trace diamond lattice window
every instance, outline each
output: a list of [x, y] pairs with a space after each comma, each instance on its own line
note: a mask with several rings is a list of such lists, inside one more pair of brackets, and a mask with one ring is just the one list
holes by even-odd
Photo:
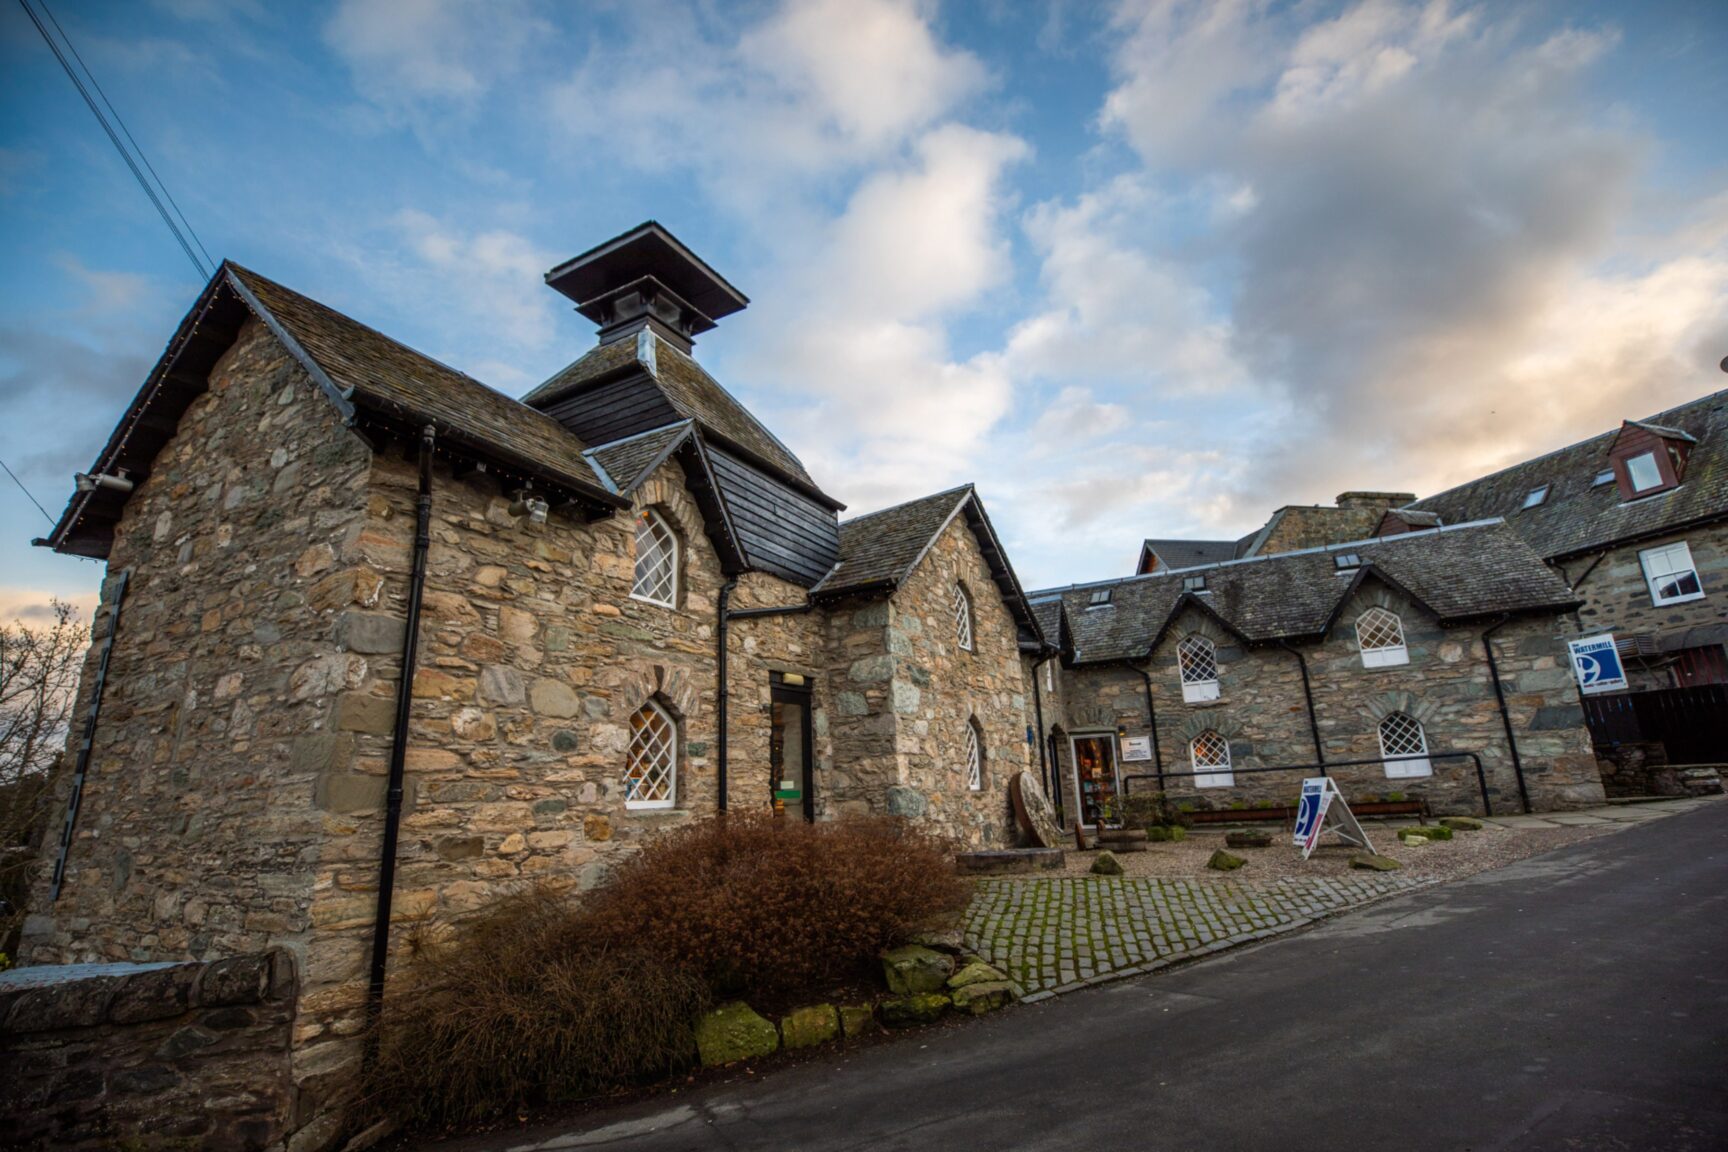
[[672, 719], [658, 704], [650, 701], [632, 716], [630, 722], [631, 735], [625, 772], [626, 806], [630, 808], [670, 808], [675, 804], [676, 784], [676, 727]]
[[960, 647], [970, 652], [973, 648], [973, 620], [969, 598], [964, 588], [956, 584], [953, 590], [953, 613], [957, 639]]
[[1356, 630], [1363, 666], [1370, 668], [1408, 664], [1408, 654], [1400, 617], [1384, 608], [1374, 607], [1360, 615], [1356, 622]]
[[966, 743], [967, 771], [968, 786], [972, 790], [981, 790], [983, 785], [983, 774], [982, 770], [983, 758], [980, 738], [976, 723], [972, 722], [967, 724]]
[[1191, 703], [1217, 700], [1220, 694], [1214, 643], [1205, 637], [1197, 634], [1188, 637], [1179, 644], [1177, 652], [1184, 701]]
[[631, 595], [635, 598], [667, 606], [675, 606], [677, 593], [679, 548], [677, 539], [664, 518], [652, 510], [644, 510], [637, 516], [635, 538], [636, 555], [634, 581]]
[[[1196, 773], [1195, 784], [1199, 787], [1227, 787], [1233, 785], [1232, 762], [1228, 741], [1216, 730], [1206, 730], [1190, 743], [1190, 756], [1193, 769]], [[1207, 773], [1207, 769], [1222, 769]]]
[[[1431, 762], [1427, 759], [1428, 749], [1424, 729], [1418, 720], [1404, 712], [1394, 712], [1383, 719], [1379, 726], [1379, 739], [1383, 755], [1386, 759], [1384, 766], [1387, 778], [1425, 777], [1432, 774]], [[1410, 759], [1393, 759], [1398, 757], [1410, 757]]]

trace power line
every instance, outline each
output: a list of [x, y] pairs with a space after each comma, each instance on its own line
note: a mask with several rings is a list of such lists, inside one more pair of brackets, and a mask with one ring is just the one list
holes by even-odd
[[0, 458], [0, 466], [19, 488], [41, 512], [51, 525], [55, 523], [54, 519], [4, 461]]
[[[20, 5], [24, 10], [87, 105], [151, 202], [202, 279], [208, 279], [212, 273], [192, 247], [154, 189], [123, 144], [74, 68], [27, 0], [19, 0]], [[162, 189], [163, 195], [167, 195], [165, 184]], [[91, 84], [95, 84], [94, 77], [91, 73]], [[143, 157], [142, 149], [139, 149], [139, 157]], [[191, 229], [188, 224], [186, 232], [191, 233]], [[69, 38], [66, 46], [71, 47]], [[45, 3], [43, 11], [47, 11]], [[199, 243], [200, 250], [204, 247]]]
[[187, 233], [196, 244], [207, 266], [214, 268], [216, 262], [210, 255], [163, 181], [107, 96], [93, 72], [85, 62], [53, 13], [46, 0], [36, 1], [89, 80], [116, 123], [159, 188]]

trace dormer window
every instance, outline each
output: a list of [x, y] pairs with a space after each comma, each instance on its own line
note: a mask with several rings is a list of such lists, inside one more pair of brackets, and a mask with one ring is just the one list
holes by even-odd
[[1695, 441], [1692, 435], [1680, 429], [1651, 423], [1626, 421], [1610, 447], [1610, 462], [1624, 500], [1635, 500], [1667, 491], [1682, 483], [1690, 450]]
[[1629, 458], [1626, 463], [1627, 471], [1633, 493], [1642, 493], [1659, 487], [1663, 484], [1661, 472], [1655, 452], [1646, 452]]
[[1528, 492], [1522, 504], [1522, 509], [1529, 509], [1545, 503], [1549, 492], [1549, 485], [1544, 484], [1533, 489]]
[[1100, 588], [1092, 591], [1089, 598], [1088, 609], [1098, 608], [1110, 606], [1112, 602], [1113, 588]]

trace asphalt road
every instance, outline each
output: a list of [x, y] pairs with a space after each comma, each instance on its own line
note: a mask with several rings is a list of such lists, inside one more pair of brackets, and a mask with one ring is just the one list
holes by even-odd
[[939, 1031], [582, 1118], [571, 1125], [462, 1143], [474, 1149], [805, 1150], [1194, 1149], [1503, 1149], [1537, 1150], [1728, 1149], [1728, 803], [1718, 803], [1350, 914], [1314, 930], [1187, 967], [1022, 1007], [964, 1027]]

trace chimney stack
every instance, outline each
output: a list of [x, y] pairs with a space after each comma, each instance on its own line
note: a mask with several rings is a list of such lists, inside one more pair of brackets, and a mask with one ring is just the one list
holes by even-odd
[[1336, 497], [1336, 506], [1341, 509], [1361, 509], [1378, 510], [1400, 507], [1414, 502], [1416, 498], [1415, 493], [1365, 491], [1347, 491]]
[[574, 301], [578, 312], [599, 325], [599, 340], [604, 345], [632, 337], [648, 329], [685, 353], [691, 352], [695, 336], [715, 328], [717, 320], [743, 309], [750, 301], [657, 222], [649, 221], [547, 272], [546, 284]]

